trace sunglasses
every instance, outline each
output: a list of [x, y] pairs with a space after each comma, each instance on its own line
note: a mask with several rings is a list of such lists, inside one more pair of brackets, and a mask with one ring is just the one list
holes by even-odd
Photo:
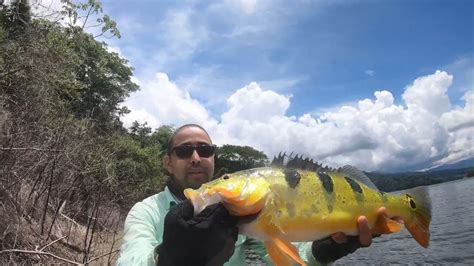
[[185, 145], [180, 145], [173, 148], [177, 156], [178, 157], [182, 159], [186, 159], [191, 157], [194, 151], [195, 150], [196, 150], [199, 156], [202, 157], [206, 158], [210, 157], [214, 154], [216, 150], [216, 146], [214, 145], [202, 144], [197, 145], [183, 144]]

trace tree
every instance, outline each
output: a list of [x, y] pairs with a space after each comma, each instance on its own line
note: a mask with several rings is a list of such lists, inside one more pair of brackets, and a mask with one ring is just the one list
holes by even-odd
[[264, 153], [253, 148], [249, 146], [224, 145], [218, 148], [218, 153], [216, 161], [216, 169], [215, 171], [216, 175], [221, 175], [225, 173], [230, 173], [235, 172], [241, 170], [265, 166], [268, 161], [268, 157]]
[[158, 143], [161, 147], [161, 152], [163, 155], [166, 151], [168, 143], [169, 138], [170, 138], [174, 131], [174, 128], [170, 125], [162, 125], [151, 134], [150, 138], [150, 142], [153, 143]]
[[108, 52], [104, 43], [99, 43], [89, 34], [82, 32], [77, 28], [67, 31], [69, 41], [68, 44], [76, 55], [77, 62], [75, 71], [77, 80], [83, 85], [78, 93], [71, 98], [72, 108], [78, 118], [90, 118], [96, 121], [96, 124], [103, 130], [109, 130], [112, 128], [118, 128], [122, 126], [119, 122], [118, 115], [124, 110], [118, 106], [132, 92], [138, 90], [138, 86], [131, 81], [132, 70], [127, 64], [127, 60], [120, 58], [118, 54], [112, 52]]
[[[3, 234], [2, 249], [14, 248], [32, 250], [37, 246], [45, 246], [54, 239], [64, 238], [59, 228], [67, 224], [82, 227], [76, 235], [69, 235], [66, 243], [71, 249], [67, 251], [61, 250], [61, 245], [52, 245], [47, 248], [65, 256], [71, 256], [71, 251], [75, 253], [74, 260], [81, 255], [83, 264], [96, 252], [103, 252], [103, 246], [98, 240], [106, 242], [109, 235], [113, 246], [116, 238], [112, 233], [121, 222], [121, 206], [126, 206], [160, 189], [161, 173], [160, 146], [143, 147], [126, 133], [118, 119], [122, 110], [119, 105], [129, 93], [139, 88], [131, 81], [132, 69], [117, 54], [108, 52], [105, 44], [98, 41], [81, 27], [73, 25], [65, 27], [58, 23], [40, 19], [28, 19], [28, 6], [12, 6], [6, 7], [2, 6], [0, 14], [0, 200], [3, 204], [0, 222], [0, 230]], [[39, 257], [12, 254], [8, 256], [0, 256], [0, 264], [15, 262], [29, 264], [45, 262]], [[82, 7], [86, 7], [98, 1], [87, 0]], [[20, 30], [15, 30], [15, 23], [22, 25]], [[109, 18], [104, 24], [111, 23]]]
[[10, 32], [23, 32], [26, 28], [31, 22], [31, 10], [29, 2], [26, 0], [13, 0], [10, 5], [6, 8], [8, 25]]

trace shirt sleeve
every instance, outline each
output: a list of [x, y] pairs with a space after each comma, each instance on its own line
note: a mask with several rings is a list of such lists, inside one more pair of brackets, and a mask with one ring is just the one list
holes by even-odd
[[298, 249], [300, 255], [302, 259], [306, 262], [307, 262], [307, 265], [311, 265], [315, 266], [322, 265], [332, 265], [332, 263], [327, 264], [323, 264], [316, 260], [312, 252], [312, 242], [301, 242], [297, 243], [293, 243]]
[[134, 206], [130, 211], [125, 221], [124, 228], [124, 234], [120, 256], [117, 262], [117, 265], [155, 265], [155, 248], [162, 242], [164, 211], [160, 210], [157, 203], [150, 198], [136, 204]]

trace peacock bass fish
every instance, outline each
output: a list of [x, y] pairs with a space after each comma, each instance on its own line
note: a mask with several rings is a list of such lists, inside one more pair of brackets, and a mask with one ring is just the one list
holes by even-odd
[[[428, 194], [424, 188], [417, 188], [402, 195], [395, 195], [379, 191], [365, 174], [352, 166], [346, 166], [337, 170], [325, 167], [297, 156], [290, 159], [285, 166], [256, 168], [228, 174], [204, 184], [198, 190], [188, 189], [184, 191], [185, 196], [192, 201], [196, 214], [208, 206], [220, 202], [235, 216], [256, 217], [250, 221], [239, 225], [239, 233], [263, 241], [272, 261], [277, 265], [290, 265], [294, 262], [306, 265], [291, 242], [307, 242], [323, 239], [338, 231], [349, 235], [358, 235], [357, 218], [362, 215], [367, 217], [372, 234], [387, 234], [398, 232], [404, 225], [419, 244], [426, 248], [429, 244], [429, 227], [431, 219], [431, 209]], [[386, 207], [387, 218], [381, 219], [377, 212], [380, 207]], [[282, 163], [284, 154], [273, 160]]]

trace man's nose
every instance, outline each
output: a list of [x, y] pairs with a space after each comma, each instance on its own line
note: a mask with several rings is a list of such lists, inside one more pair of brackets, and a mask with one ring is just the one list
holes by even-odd
[[191, 163], [194, 164], [199, 164], [201, 160], [201, 159], [199, 155], [196, 150], [197, 149], [194, 149], [192, 154], [191, 157]]

